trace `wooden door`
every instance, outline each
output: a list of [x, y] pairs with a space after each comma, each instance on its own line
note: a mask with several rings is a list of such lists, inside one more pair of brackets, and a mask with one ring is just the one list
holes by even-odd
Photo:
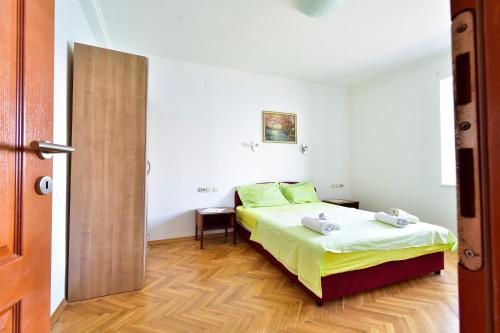
[[461, 332], [500, 332], [500, 130], [500, 18], [500, 0], [451, 0], [453, 23], [452, 27], [457, 139], [458, 186], [459, 200], [458, 212], [459, 249], [459, 299]]
[[52, 140], [53, 56], [53, 26], [54, 16], [53, 0], [1, 0], [0, 5], [0, 185], [0, 332], [49, 332], [50, 325], [51, 195], [37, 195], [34, 187], [36, 179], [41, 176], [52, 176], [52, 160], [41, 160], [30, 148], [31, 141]]
[[140, 289], [143, 283], [145, 246], [145, 166], [147, 58], [80, 44], [75, 44], [73, 96], [72, 144], [76, 150], [71, 159], [71, 181], [68, 280], [68, 300], [73, 301]]

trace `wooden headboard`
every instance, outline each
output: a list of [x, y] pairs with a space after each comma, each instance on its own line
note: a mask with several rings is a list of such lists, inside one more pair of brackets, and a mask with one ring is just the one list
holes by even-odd
[[[235, 208], [239, 206], [242, 206], [242, 202], [240, 198], [237, 190], [235, 191], [234, 200]], [[279, 183], [295, 184], [299, 182], [291, 181], [283, 181]], [[274, 183], [272, 182], [264, 182], [260, 183], [257, 184], [265, 184]]]

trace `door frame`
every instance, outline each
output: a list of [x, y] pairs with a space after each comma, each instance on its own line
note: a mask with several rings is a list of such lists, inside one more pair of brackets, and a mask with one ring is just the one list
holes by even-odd
[[480, 172], [482, 229], [481, 234], [482, 238], [483, 268], [473, 272], [460, 263], [458, 268], [459, 282], [459, 290], [460, 326], [461, 332], [500, 332], [500, 262], [500, 149], [495, 147], [500, 147], [500, 68], [500, 44], [497, 39], [500, 32], [500, 23], [495, 13], [500, 13], [500, 2], [496, 0], [451, 0], [451, 15], [452, 19], [464, 11], [471, 11], [474, 15], [476, 34], [475, 50], [477, 61], [477, 99], [478, 99]]

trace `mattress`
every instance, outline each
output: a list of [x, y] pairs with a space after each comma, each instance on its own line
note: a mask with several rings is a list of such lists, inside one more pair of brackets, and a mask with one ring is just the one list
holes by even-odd
[[[321, 268], [321, 277], [339, 273], [367, 268], [391, 261], [404, 260], [428, 254], [450, 250], [449, 244], [435, 244], [425, 246], [411, 247], [399, 249], [379, 251], [381, 250], [356, 251], [348, 253], [341, 253], [325, 252]], [[253, 231], [258, 220], [265, 215], [268, 215], [270, 210], [265, 208], [262, 209], [256, 208], [247, 209], [240, 205], [236, 210], [237, 222], [251, 232]], [[313, 205], [328, 205], [330, 209], [334, 207], [341, 209], [350, 209], [331, 204], [323, 203], [315, 204], [301, 204], [305, 211]]]

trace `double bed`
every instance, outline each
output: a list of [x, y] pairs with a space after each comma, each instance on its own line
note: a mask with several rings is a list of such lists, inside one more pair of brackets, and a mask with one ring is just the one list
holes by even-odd
[[[294, 204], [272, 207], [245, 208], [242, 204], [237, 190], [235, 194], [236, 226], [239, 235], [308, 293], [320, 307], [325, 302], [344, 296], [432, 273], [438, 274], [444, 267], [444, 252], [456, 248], [456, 239], [452, 233], [443, 228], [422, 223], [404, 230], [381, 224], [373, 220], [373, 213], [321, 202]], [[324, 236], [303, 227], [300, 223], [301, 217], [319, 214], [321, 211], [342, 221], [343, 229], [332, 233], [333, 236]], [[380, 241], [384, 238], [391, 239], [392, 249], [387, 247], [388, 242]]]

